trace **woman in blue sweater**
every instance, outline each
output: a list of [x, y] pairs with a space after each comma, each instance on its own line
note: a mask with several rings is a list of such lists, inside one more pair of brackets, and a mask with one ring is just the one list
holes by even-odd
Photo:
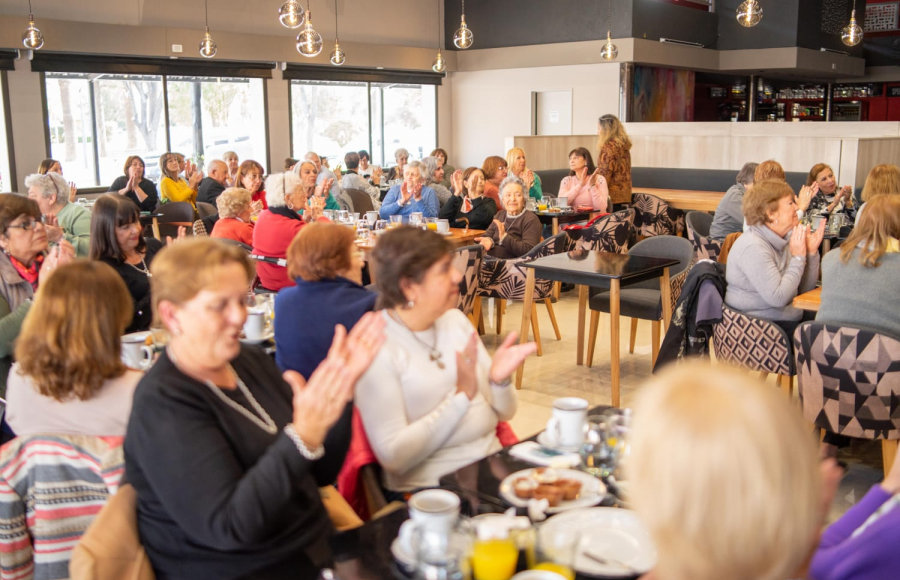
[[284, 288], [278, 294], [275, 301], [275, 326], [276, 362], [282, 371], [293, 370], [307, 378], [327, 356], [329, 347], [334, 337], [335, 326], [340, 323], [349, 331], [365, 313], [373, 310], [377, 295], [360, 285], [363, 262], [355, 243], [355, 236], [352, 229], [335, 223], [315, 223], [304, 227], [291, 243], [287, 251], [288, 273], [296, 282], [296, 286]]

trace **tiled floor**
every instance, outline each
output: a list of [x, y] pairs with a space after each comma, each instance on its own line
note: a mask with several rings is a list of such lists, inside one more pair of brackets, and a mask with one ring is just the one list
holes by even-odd
[[[553, 304], [562, 336], [562, 341], [556, 341], [546, 308], [538, 304], [538, 315], [542, 341], [543, 357], [532, 356], [526, 363], [522, 388], [519, 392], [519, 409], [511, 424], [520, 437], [528, 437], [542, 430], [550, 416], [553, 400], [563, 396], [579, 396], [593, 404], [611, 404], [609, 337], [609, 316], [602, 314], [592, 368], [577, 366], [575, 360], [578, 303], [576, 291], [562, 293], [559, 302]], [[839, 453], [839, 459], [848, 464], [848, 471], [836, 496], [831, 517], [836, 518], [865, 495], [870, 487], [881, 480], [882, 472], [880, 444], [860, 441]], [[620, 381], [622, 407], [630, 406], [640, 386], [650, 375], [650, 322], [644, 321], [639, 322], [634, 355], [628, 353], [630, 319], [622, 317], [620, 331]], [[514, 330], [518, 331], [521, 323], [521, 303], [508, 303], [502, 322], [502, 336], [495, 333], [493, 304], [485, 301], [483, 305], [487, 330], [483, 340], [490, 353], [498, 347], [503, 336]], [[769, 379], [775, 389], [774, 380]]]

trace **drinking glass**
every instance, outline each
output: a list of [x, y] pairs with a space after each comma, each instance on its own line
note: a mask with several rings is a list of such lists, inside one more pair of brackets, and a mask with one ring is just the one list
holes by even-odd
[[339, 210], [338, 213], [338, 221], [341, 223], [348, 223], [349, 219], [349, 211], [345, 210]]
[[398, 227], [402, 225], [402, 216], [400, 215], [394, 215], [390, 216], [390, 228], [394, 228]]
[[470, 571], [471, 542], [469, 533], [438, 533], [424, 529], [418, 529], [413, 537], [413, 548], [416, 555], [417, 570], [416, 579], [421, 580], [465, 580], [471, 577]]
[[428, 217], [424, 219], [426, 229], [433, 231], [437, 231], [437, 219], [439, 218], [433, 217]]
[[527, 553], [528, 567], [533, 570], [544, 570], [554, 572], [570, 580], [574, 580], [575, 576], [574, 566], [580, 545], [581, 537], [579, 532], [562, 526], [550, 526], [543, 524], [536, 529], [534, 548]]
[[420, 212], [415, 212], [410, 214], [409, 220], [409, 224], [414, 227], [419, 227], [423, 222], [423, 214]]
[[608, 416], [604, 414], [588, 416], [588, 427], [584, 443], [580, 453], [582, 470], [597, 478], [605, 478], [612, 474], [616, 466], [617, 460], [617, 440]]
[[323, 210], [323, 216], [327, 218], [332, 221], [335, 221], [336, 215], [336, 214], [335, 210]]
[[374, 229], [376, 232], [387, 229], [388, 227], [388, 223], [390, 223], [386, 220], [377, 220], [374, 225]]
[[535, 202], [531, 199], [529, 199], [526, 203], [526, 209], [529, 211], [535, 211], [536, 207]]
[[357, 238], [361, 240], [369, 240], [370, 228], [375, 224], [370, 224], [367, 220], [360, 220], [356, 225], [356, 230]]

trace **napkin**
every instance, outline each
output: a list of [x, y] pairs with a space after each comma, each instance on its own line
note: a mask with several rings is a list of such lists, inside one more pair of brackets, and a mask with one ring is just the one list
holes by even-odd
[[550, 466], [551, 464], [555, 467], [577, 467], [580, 463], [580, 456], [576, 453], [567, 453], [546, 449], [536, 442], [532, 441], [525, 441], [514, 446], [509, 449], [509, 454], [518, 459], [540, 466]]

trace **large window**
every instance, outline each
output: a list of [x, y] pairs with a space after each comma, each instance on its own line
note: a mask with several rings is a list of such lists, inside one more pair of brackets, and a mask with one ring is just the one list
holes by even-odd
[[[17, 191], [18, 185], [12, 178], [8, 145], [8, 139], [9, 129], [6, 124], [6, 118], [7, 104], [5, 101], [6, 87], [0, 84], [0, 192], [4, 192]], [[0, 74], [0, 83], [6, 84], [5, 74]]]
[[310, 150], [341, 163], [346, 152], [364, 149], [369, 151], [374, 163], [382, 165], [394, 164], [393, 153], [399, 147], [408, 149], [412, 159], [420, 159], [431, 152], [436, 146], [436, 87], [431, 85], [291, 80], [292, 144], [294, 157], [300, 157]]
[[[106, 186], [123, 173], [124, 162], [129, 155], [137, 155], [145, 159], [147, 176], [156, 182], [160, 177], [158, 158], [169, 149], [182, 153], [204, 167], [207, 161], [220, 157], [225, 151], [235, 150], [241, 160], [251, 158], [267, 166], [264, 89], [262, 79], [113, 74], [47, 72], [45, 76], [51, 156], [61, 162], [65, 176], [82, 188]], [[169, 112], [169, 126], [165, 122], [167, 101]]]

